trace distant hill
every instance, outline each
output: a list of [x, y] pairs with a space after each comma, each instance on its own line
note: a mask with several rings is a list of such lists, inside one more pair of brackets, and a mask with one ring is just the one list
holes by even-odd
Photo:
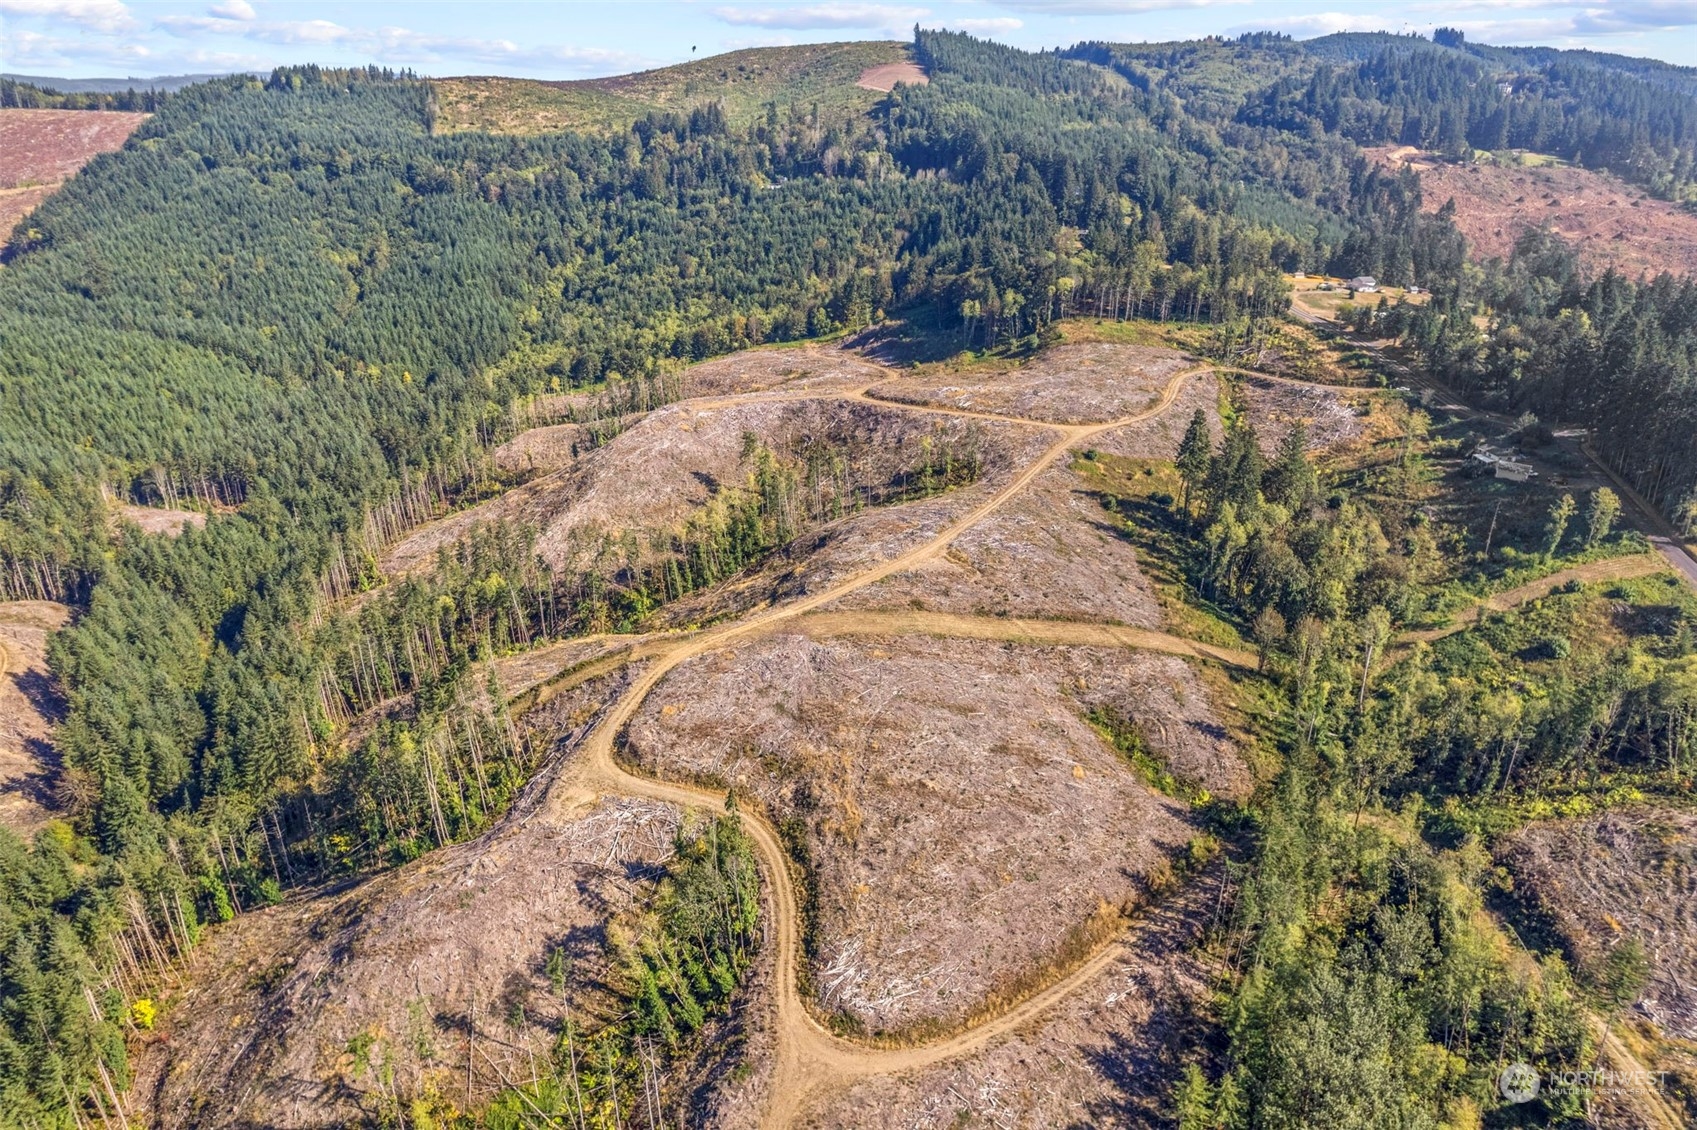
[[0, 73], [0, 77], [61, 93], [119, 93], [130, 90], [153, 90], [174, 92], [187, 86], [221, 77], [224, 75], [211, 73], [145, 77], [109, 78], [89, 78], [79, 79], [6, 73]]
[[654, 110], [687, 110], [717, 101], [734, 123], [743, 124], [759, 117], [772, 102], [782, 111], [793, 105], [809, 110], [815, 103], [826, 117], [865, 113], [895, 79], [924, 82], [924, 74], [912, 63], [910, 47], [905, 43], [874, 41], [747, 49], [635, 74], [575, 81], [546, 81], [487, 76], [436, 79], [437, 131], [481, 130], [500, 133], [531, 134], [571, 129], [605, 132], [623, 128]]

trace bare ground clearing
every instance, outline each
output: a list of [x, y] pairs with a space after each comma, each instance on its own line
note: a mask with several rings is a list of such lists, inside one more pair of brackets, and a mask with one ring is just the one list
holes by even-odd
[[[1233, 381], [1266, 455], [1274, 453], [1292, 425], [1300, 421], [1307, 426], [1309, 452], [1330, 450], [1360, 439], [1367, 432], [1367, 421], [1362, 412], [1362, 395], [1346, 389], [1240, 371], [1233, 373]], [[1220, 415], [1221, 378], [1205, 372], [1184, 385], [1171, 410], [1105, 432], [1095, 445], [1110, 454], [1134, 458], [1174, 460], [1190, 420], [1198, 408], [1204, 412], [1216, 443], [1221, 433]]]
[[959, 1018], [1032, 968], [1046, 966], [1070, 935], [1106, 909], [1133, 904], [1145, 893], [1146, 878], [1196, 834], [1185, 805], [1152, 793], [1082, 716], [1099, 706], [1132, 718], [1151, 749], [1181, 774], [1222, 793], [1242, 790], [1241, 768], [1194, 675], [1182, 660], [1136, 652], [1027, 647], [977, 640], [912, 638], [817, 640], [785, 633], [713, 652], [682, 664], [660, 683], [627, 728], [627, 756], [647, 775], [733, 787], [755, 798], [778, 826], [800, 820], [815, 883], [817, 946], [811, 971], [821, 1003], [876, 1032]]
[[1106, 430], [1094, 441], [1093, 446], [1110, 454], [1136, 458], [1175, 459], [1190, 420], [1198, 409], [1202, 410], [1216, 442], [1221, 434], [1220, 416], [1220, 379], [1211, 372], [1205, 372], [1183, 382], [1170, 410]]
[[[610, 1002], [605, 931], [611, 919], [644, 901], [671, 850], [681, 813], [665, 803], [579, 791], [564, 819], [527, 819], [525, 803], [488, 833], [337, 893], [248, 914], [219, 929], [195, 952], [192, 982], [142, 1049], [136, 1090], [159, 1125], [327, 1127], [368, 1120], [380, 1112], [384, 1072], [407, 1094], [465, 1095], [468, 1046], [472, 1048], [472, 1097], [486, 1099], [508, 1080], [529, 1077], [532, 1056], [546, 1056], [565, 1006], [549, 987], [543, 968], [550, 948], [563, 947], [570, 961], [566, 1003], [580, 1019], [604, 1017]], [[628, 669], [559, 696], [526, 723], [569, 750], [637, 673]], [[350, 1048], [368, 1037], [374, 1041], [360, 1066]], [[522, 1007], [524, 1023], [510, 1022]]]
[[1195, 364], [1196, 359], [1176, 350], [1101, 342], [1054, 345], [1019, 366], [986, 361], [963, 367], [946, 364], [911, 375], [898, 376], [872, 387], [869, 394], [879, 399], [1067, 424], [1098, 423], [1125, 417], [1152, 405], [1173, 375]]
[[[1012, 468], [1038, 455], [1047, 436], [1040, 429], [998, 422], [988, 426], [1000, 430], [997, 459], [988, 463], [984, 476], [974, 484], [922, 500], [864, 510], [799, 538], [764, 562], [722, 586], [703, 591], [662, 609], [656, 623], [670, 627], [684, 627], [717, 620], [761, 606], [808, 598], [926, 544], [1013, 480]], [[936, 560], [933, 555], [917, 567], [925, 568]]]
[[685, 374], [687, 394], [692, 397], [711, 397], [773, 392], [779, 393], [841, 391], [861, 388], [888, 375], [885, 370], [851, 352], [831, 347], [808, 346], [802, 347], [777, 347], [747, 350], [689, 367]]
[[0, 602], [0, 825], [26, 839], [58, 813], [57, 785], [59, 761], [48, 739], [62, 709], [62, 702], [45, 660], [48, 637], [70, 619], [69, 607], [44, 601]]
[[144, 533], [177, 536], [190, 526], [201, 528], [206, 524], [207, 516], [204, 512], [118, 503], [113, 505], [114, 512], [121, 521], [135, 525]]
[[922, 563], [919, 567], [849, 595], [837, 606], [846, 609], [912, 608], [981, 615], [1009, 615], [1113, 621], [1154, 629], [1161, 621], [1159, 607], [1138, 567], [1135, 549], [1113, 530], [1101, 506], [1070, 469], [1053, 465], [1024, 492], [955, 540], [947, 553]]
[[929, 81], [927, 73], [917, 63], [903, 62], [875, 66], [864, 70], [855, 84], [860, 88], [883, 92], [891, 91], [899, 83], [911, 85], [926, 85]]
[[1264, 450], [1270, 455], [1295, 423], [1301, 422], [1308, 428], [1308, 451], [1322, 451], [1341, 446], [1360, 437], [1366, 431], [1366, 421], [1360, 409], [1361, 396], [1337, 388], [1255, 374], [1245, 374], [1240, 382], [1250, 418], [1256, 426]]
[[572, 465], [583, 451], [589, 447], [589, 430], [581, 424], [565, 423], [528, 429], [493, 450], [492, 458], [497, 468], [510, 473], [538, 472], [542, 473], [556, 471]]
[[1051, 1014], [1001, 1041], [958, 1059], [903, 1073], [867, 1078], [815, 1102], [796, 1122], [813, 1130], [846, 1130], [870, 1126], [933, 1130], [972, 1125], [1041, 1130], [1056, 1127], [1164, 1125], [1169, 1117], [1171, 1089], [1181, 1070], [1180, 1052], [1198, 1041], [1209, 999], [1209, 973], [1193, 948], [1219, 895], [1217, 872], [1142, 914], [1126, 940]]
[[[534, 524], [540, 531], [536, 551], [556, 569], [580, 566], [607, 541], [617, 542], [627, 531], [643, 536], [675, 529], [721, 489], [742, 486], [751, 471], [743, 459], [744, 434], [750, 432], [774, 450], [798, 456], [814, 449], [843, 457], [846, 477], [856, 490], [880, 490], [922, 459], [923, 442], [964, 444], [1000, 424], [935, 417], [875, 404], [833, 399], [762, 400], [720, 404], [686, 401], [660, 408], [568, 467], [490, 501], [420, 528], [388, 549], [381, 564], [388, 573], [404, 572], [430, 562], [438, 546], [450, 544], [479, 526], [498, 520]], [[981, 443], [988, 473], [1006, 473], [1009, 461], [1000, 444]]]
[[1612, 949], [1636, 938], [1649, 962], [1649, 979], [1640, 1007], [1665, 1033], [1697, 1040], [1697, 814], [1665, 809], [1645, 809], [1581, 819], [1536, 823], [1514, 834], [1497, 854], [1513, 875], [1518, 897], [1549, 920], [1578, 969], [1595, 972], [1604, 968]]
[[1597, 273], [1611, 266], [1629, 277], [1670, 271], [1679, 274], [1697, 273], [1697, 215], [1671, 202], [1660, 200], [1608, 173], [1561, 165], [1531, 167], [1449, 161], [1433, 154], [1383, 147], [1366, 151], [1382, 163], [1397, 166], [1411, 162], [1422, 178], [1424, 208], [1435, 211], [1452, 198], [1456, 204], [1456, 222], [1477, 256], [1507, 258], [1521, 233], [1546, 224], [1574, 245], [1587, 266]]
[[25, 189], [21, 192], [0, 192], [0, 243], [8, 237], [17, 223], [93, 157], [119, 148], [149, 114], [111, 111], [32, 109], [0, 109], [0, 190]]

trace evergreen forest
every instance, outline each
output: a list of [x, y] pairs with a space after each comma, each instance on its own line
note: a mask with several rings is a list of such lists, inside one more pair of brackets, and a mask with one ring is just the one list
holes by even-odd
[[[588, 393], [603, 443], [629, 412], [678, 398], [683, 366], [760, 345], [840, 338], [901, 318], [955, 351], [1018, 351], [1076, 317], [1185, 326], [1218, 362], [1240, 364], [1282, 331], [1294, 271], [1419, 284], [1427, 302], [1358, 306], [1355, 329], [1394, 341], [1481, 408], [1589, 427], [1600, 457], [1675, 525], [1697, 523], [1697, 281], [1590, 273], [1556, 234], [1527, 232], [1508, 260], [1475, 262], [1448, 209], [1426, 207], [1418, 174], [1377, 165], [1362, 147], [1404, 144], [1462, 159], [1475, 151], [1526, 149], [1611, 174], [1673, 203], [1697, 201], [1697, 71], [1600, 53], [1473, 45], [1461, 35], [1248, 36], [1174, 44], [1091, 43], [1033, 54], [956, 32], [916, 30], [911, 50], [930, 83], [898, 86], [864, 116], [775, 103], [744, 127], [711, 103], [604, 134], [437, 133], [432, 84], [410, 72], [297, 66], [159, 92], [79, 96], [0, 81], [0, 108], [139, 109], [153, 114], [119, 151], [97, 158], [21, 224], [0, 253], [0, 600], [64, 602], [75, 614], [48, 651], [64, 704], [55, 733], [64, 816], [28, 843], [0, 828], [0, 1128], [96, 1126], [131, 1084], [126, 1047], [154, 977], [218, 922], [475, 837], [512, 805], [540, 763], [483, 660], [549, 641], [632, 626], [854, 510], [930, 497], [973, 483], [983, 463], [973, 440], [927, 449], [881, 491], [856, 493], [832, 463], [746, 441], [739, 486], [662, 543], [602, 555], [570, 575], [539, 564], [534, 529], [502, 524], [440, 553], [433, 570], [384, 586], [376, 558], [405, 531], [520, 483], [490, 452], [570, 393]], [[1440, 605], [1429, 526], [1394, 489], [1419, 473], [1411, 462], [1370, 483], [1311, 466], [1299, 438], [1268, 461], [1244, 421], [1218, 441], [1193, 428], [1167, 498], [1110, 503], [1168, 532], [1190, 593], [1265, 647], [1275, 746], [1290, 762], [1251, 807], [1218, 815], [1218, 831], [1254, 857], [1234, 938], [1242, 964], [1216, 1070], [1193, 1069], [1172, 1103], [1184, 1127], [1432, 1126], [1490, 1089], [1484, 1073], [1508, 1046], [1541, 1063], [1579, 1065], [1593, 1049], [1574, 976], [1554, 963], [1521, 977], [1493, 957], [1472, 893], [1403, 830], [1360, 820], [1362, 807], [1461, 800], [1445, 827], [1463, 836], [1482, 797], [1595, 773], [1627, 774], [1637, 789], [1689, 784], [1694, 760], [1690, 629], [1574, 667], [1510, 711], [1489, 656], [1454, 640], [1371, 685], [1374, 649]], [[759, 883], [735, 810], [684, 833], [623, 963], [627, 1019], [598, 1033], [563, 1032], [600, 1058], [610, 1095], [648, 1093], [638, 1047], [677, 1044], [727, 1008], [756, 951]], [[549, 1077], [504, 1094], [483, 1125], [586, 1117], [583, 1100]], [[175, 538], [141, 533], [112, 503], [204, 514]], [[1312, 1082], [1340, 1062], [1376, 1065], [1353, 1094]], [[1578, 552], [1586, 517], [1568, 514], [1551, 547]]]

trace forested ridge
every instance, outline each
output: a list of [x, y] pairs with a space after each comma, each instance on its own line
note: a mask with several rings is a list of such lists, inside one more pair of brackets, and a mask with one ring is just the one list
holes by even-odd
[[154, 112], [170, 97], [167, 92], [155, 89], [115, 91], [62, 91], [0, 76], [0, 109], [46, 109]]
[[[1358, 144], [1550, 147], [1678, 197], [1692, 180], [1692, 96], [1682, 76], [1567, 54], [1503, 56], [1426, 43], [1294, 45], [1277, 37], [1029, 54], [949, 32], [917, 32], [914, 49], [933, 81], [896, 90], [868, 116], [827, 121], [809, 107], [772, 105], [754, 125], [733, 129], [716, 108], [649, 117], [609, 136], [434, 134], [432, 87], [406, 73], [302, 67], [218, 80], [152, 99], [153, 119], [43, 205], [5, 251], [0, 276], [0, 598], [66, 600], [79, 611], [50, 654], [68, 704], [57, 738], [68, 818], [27, 847], [0, 831], [0, 1124], [61, 1125], [111, 1107], [126, 1084], [123, 1032], [154, 971], [213, 922], [329, 877], [400, 861], [488, 826], [535, 764], [478, 664], [496, 651], [616, 624], [731, 574], [843, 508], [796, 509], [829, 468], [749, 446], [747, 489], [729, 492], [646, 564], [565, 577], [537, 570], [527, 530], [494, 529], [442, 559], [431, 578], [391, 586], [356, 617], [339, 614], [336, 599], [379, 583], [374, 560], [388, 537], [504, 484], [485, 456], [535, 398], [568, 389], [662, 389], [677, 366], [747, 346], [856, 330], [899, 310], [925, 315], [967, 347], [1005, 345], [1071, 315], [1201, 322], [1228, 359], [1284, 312], [1287, 270], [1332, 270], [1427, 285], [1432, 304], [1382, 315], [1440, 371], [1508, 407], [1602, 421], [1599, 442], [1654, 500], [1673, 510], [1693, 490], [1690, 283], [1581, 278], [1559, 249], [1529, 241], [1513, 263], [1477, 272], [1447, 216], [1422, 212], [1417, 177], [1374, 168]], [[114, 526], [104, 497], [201, 507], [211, 520], [173, 540]], [[977, 475], [974, 451], [935, 452], [877, 502], [945, 490]], [[414, 705], [347, 747], [344, 728], [355, 713], [407, 693]], [[673, 1006], [648, 1001], [642, 1024], [665, 1029]], [[1236, 561], [1201, 584], [1247, 586]], [[1284, 594], [1291, 623], [1316, 611]], [[1489, 342], [1471, 319], [1496, 319]]]

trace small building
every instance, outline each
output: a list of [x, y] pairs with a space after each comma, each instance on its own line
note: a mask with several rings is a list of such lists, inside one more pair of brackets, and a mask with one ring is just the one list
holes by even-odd
[[1424, 292], [1422, 290], [1418, 285], [1410, 284], [1406, 289], [1405, 293], [1408, 295], [1418, 295]]
[[1371, 276], [1359, 276], [1350, 280], [1349, 287], [1357, 292], [1375, 292], [1377, 288], [1377, 279]]
[[1498, 459], [1494, 465], [1494, 474], [1496, 478], [1517, 482], [1525, 482], [1536, 476], [1536, 472], [1530, 465], [1507, 459]]

